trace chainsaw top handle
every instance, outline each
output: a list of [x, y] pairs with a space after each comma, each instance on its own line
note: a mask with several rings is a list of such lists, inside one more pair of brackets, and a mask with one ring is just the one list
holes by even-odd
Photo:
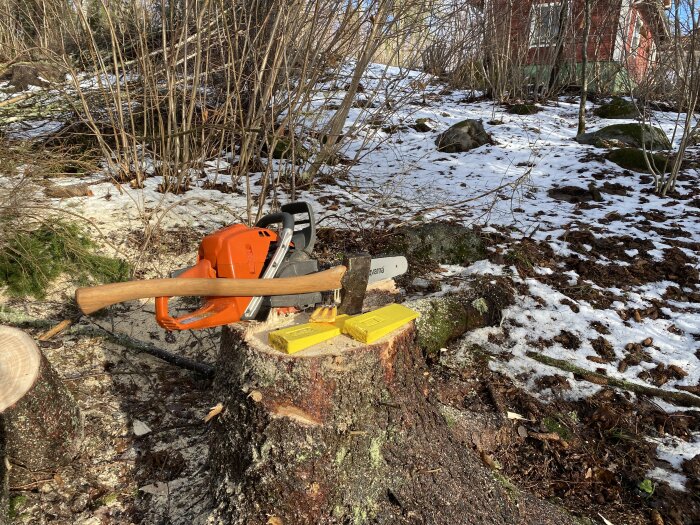
[[269, 214], [264, 216], [256, 223], [256, 227], [264, 228], [272, 224], [282, 224], [283, 229], [288, 229], [293, 230], [295, 223], [294, 217], [292, 214], [284, 212], [279, 212], [277, 213]]
[[[294, 246], [294, 251], [298, 253], [302, 251], [311, 257], [316, 239], [316, 226], [314, 213], [309, 203], [304, 201], [296, 201], [282, 206], [279, 213], [266, 216], [260, 219], [255, 226], [262, 227], [279, 222], [281, 222], [277, 215], [284, 214], [289, 214], [293, 217], [292, 227], [301, 225], [301, 229], [293, 231], [292, 242]], [[287, 223], [283, 223], [283, 228], [287, 228]]]

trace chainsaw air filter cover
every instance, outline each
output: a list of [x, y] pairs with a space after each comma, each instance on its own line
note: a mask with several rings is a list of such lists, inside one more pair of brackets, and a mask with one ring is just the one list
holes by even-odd
[[[222, 278], [255, 279], [259, 278], [268, 259], [272, 244], [278, 241], [278, 234], [270, 229], [256, 227], [250, 228], [242, 224], [238, 224], [223, 229], [205, 237], [200, 244], [197, 264], [180, 274], [179, 277], [196, 278]], [[168, 305], [169, 297], [158, 297], [156, 301], [156, 319], [159, 325], [169, 330], [198, 329], [232, 323], [239, 321], [253, 297], [207, 297], [203, 306], [194, 312], [176, 318], [169, 316]]]

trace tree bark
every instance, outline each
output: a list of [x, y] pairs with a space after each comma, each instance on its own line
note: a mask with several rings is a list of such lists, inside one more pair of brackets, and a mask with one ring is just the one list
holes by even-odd
[[[31, 484], [52, 474], [56, 468], [69, 464], [78, 454], [83, 438], [83, 419], [75, 401], [47, 360], [27, 335], [18, 330], [0, 327], [0, 354], [37, 353], [37, 371], [23, 394], [19, 393], [17, 401], [7, 397], [0, 399], [0, 477], [0, 487], [11, 488]], [[9, 361], [0, 356], [0, 381], [3, 380], [3, 370], [12, 372], [15, 360]], [[8, 335], [22, 334], [15, 337], [4, 337]], [[10, 399], [7, 404], [2, 402], [6, 399]], [[2, 506], [2, 512], [8, 507]]]
[[8, 468], [9, 464], [5, 459], [3, 451], [5, 448], [5, 434], [1, 424], [0, 426], [0, 525], [4, 525], [9, 524], [9, 477]]
[[267, 347], [265, 326], [253, 324], [247, 330], [238, 326], [224, 328], [212, 402], [222, 402], [224, 410], [213, 423], [210, 456], [212, 487], [218, 523], [251, 525], [273, 523], [296, 524], [365, 523], [388, 524], [568, 524], [574, 521], [559, 509], [532, 498], [498, 479], [483, 465], [477, 455], [453, 435], [433, 396], [430, 375], [415, 341], [415, 328], [412, 323], [371, 345], [364, 345], [342, 336], [290, 356]]
[[567, 30], [569, 14], [569, 0], [562, 0], [561, 3], [558, 29], [556, 45], [553, 64], [550, 74], [548, 89], [548, 96], [552, 96], [559, 87], [559, 80], [564, 60], [564, 53], [566, 41], [568, 34]]
[[586, 132], [586, 106], [588, 90], [588, 51], [591, 21], [591, 4], [592, 0], [584, 0], [584, 27], [582, 49], [582, 64], [580, 104], [579, 106], [577, 136]]

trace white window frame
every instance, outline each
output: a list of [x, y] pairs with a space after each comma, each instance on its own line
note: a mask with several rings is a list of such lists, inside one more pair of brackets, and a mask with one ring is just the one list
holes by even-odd
[[650, 63], [655, 63], [657, 59], [658, 55], [657, 47], [656, 42], [652, 39], [650, 46], [650, 50], [649, 57], [648, 59]]
[[640, 47], [642, 42], [642, 31], [644, 27], [644, 22], [642, 18], [637, 11], [635, 19], [634, 27], [630, 44], [630, 54], [636, 54]]
[[[562, 6], [561, 2], [545, 2], [541, 3], [533, 3], [531, 6], [528, 28], [529, 32], [529, 47], [534, 48], [551, 47], [555, 45], [556, 41]], [[543, 8], [557, 8], [558, 14], [556, 22], [556, 27], [551, 37], [548, 40], [542, 37], [536, 38], [535, 31], [541, 27], [537, 23], [537, 17], [541, 17], [541, 12]]]

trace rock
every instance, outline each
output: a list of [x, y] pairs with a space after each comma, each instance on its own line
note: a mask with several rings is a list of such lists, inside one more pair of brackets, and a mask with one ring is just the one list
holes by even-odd
[[700, 142], [700, 129], [695, 129], [697, 130], [692, 131], [688, 139], [687, 145], [690, 147], [697, 146]]
[[152, 431], [150, 427], [145, 423], [137, 419], [133, 419], [133, 434], [139, 437], [146, 435]]
[[548, 196], [556, 200], [574, 203], [589, 202], [587, 201], [596, 200], [594, 194], [588, 189], [576, 186], [565, 186], [561, 187], [555, 187], [548, 190]]
[[154, 483], [140, 487], [138, 490], [143, 493], [148, 494], [159, 496], [167, 496], [169, 492], [169, 486], [167, 482], [156, 481]]
[[479, 235], [467, 227], [458, 224], [437, 222], [424, 224], [419, 226], [405, 227], [398, 230], [390, 246], [388, 251], [407, 256], [410, 269], [413, 265], [422, 266], [429, 264], [456, 264], [467, 265], [485, 258], [485, 250], [483, 242]]
[[429, 118], [418, 118], [415, 123], [412, 127], [417, 131], [422, 133], [434, 131], [437, 127], [437, 123], [433, 120]]
[[30, 86], [47, 87], [51, 84], [61, 82], [65, 79], [65, 75], [59, 68], [54, 65], [42, 62], [17, 62], [7, 68], [0, 77], [0, 81], [8, 81], [14, 87], [15, 91], [24, 91]]
[[517, 104], [512, 104], [507, 107], [507, 112], [511, 114], [520, 115], [533, 115], [543, 110], [542, 108], [534, 104], [522, 103], [515, 103]]
[[633, 102], [620, 97], [613, 97], [610, 102], [605, 103], [595, 109], [593, 113], [598, 117], [612, 119], [635, 119], [640, 117], [639, 111]]
[[269, 143], [275, 144], [270, 155], [268, 142], [263, 145], [263, 153], [267, 154], [269, 158], [278, 159], [289, 159], [293, 158], [297, 162], [302, 162], [307, 160], [310, 156], [310, 152], [301, 144], [299, 140], [294, 141], [288, 137], [277, 137], [276, 139], [270, 136]]
[[579, 143], [603, 148], [607, 148], [621, 146], [639, 148], [645, 147], [649, 150], [655, 150], [670, 149], [671, 145], [669, 140], [661, 128], [651, 126], [646, 124], [631, 123], [629, 124], [618, 124], [607, 126], [596, 131], [579, 135], [574, 139]]
[[645, 173], [650, 173], [646, 161], [645, 156], [649, 158], [649, 163], [659, 172], [668, 173], [671, 171], [672, 165], [669, 158], [661, 154], [648, 152], [635, 148], [622, 148], [612, 150], [605, 155], [605, 158], [625, 169]]
[[452, 126], [438, 136], [435, 143], [439, 151], [449, 153], [465, 152], [486, 144], [495, 144], [494, 140], [485, 130], [482, 121], [471, 119], [466, 119]]
[[75, 513], [79, 513], [86, 509], [90, 502], [90, 496], [86, 493], [81, 493], [76, 496], [71, 503], [70, 508]]

